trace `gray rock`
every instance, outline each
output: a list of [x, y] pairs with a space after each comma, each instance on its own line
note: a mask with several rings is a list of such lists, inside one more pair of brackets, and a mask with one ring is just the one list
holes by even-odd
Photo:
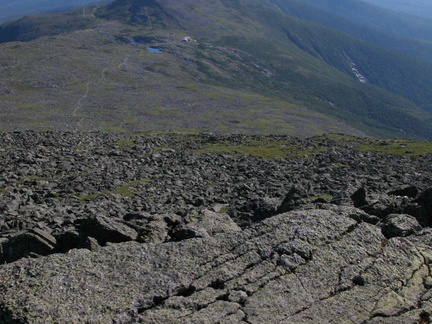
[[[384, 316], [391, 316], [396, 323], [399, 316], [409, 322], [418, 321], [431, 308], [424, 283], [429, 274], [428, 266], [432, 258], [432, 232], [425, 232], [423, 236], [397, 237], [387, 240], [377, 226], [352, 220], [348, 215], [356, 213], [355, 209], [333, 207], [333, 210], [313, 210], [292, 212], [275, 216], [242, 231], [224, 232], [217, 235], [174, 242], [155, 244], [140, 244], [133, 242], [110, 245], [93, 252], [86, 250], [72, 250], [67, 254], [59, 254], [37, 259], [23, 259], [0, 268], [0, 317], [6, 323], [15, 320], [33, 323], [80, 322], [99, 323], [113, 322], [130, 323], [138, 322], [153, 323], [241, 323], [245, 320], [250, 323], [314, 323], [373, 322]], [[293, 267], [261, 252], [270, 250], [275, 256], [280, 252], [290, 253], [301, 261]], [[311, 259], [306, 259], [297, 253], [302, 253]], [[25, 309], [20, 306], [25, 302]]]
[[94, 252], [99, 250], [100, 248], [100, 246], [98, 242], [95, 238], [91, 237], [87, 237], [84, 243], [84, 247], [88, 249], [89, 250]]
[[74, 248], [83, 248], [85, 245], [83, 241], [83, 237], [81, 237], [79, 233], [74, 229], [69, 229], [57, 234], [56, 237], [57, 242], [56, 247], [56, 251], [61, 253], [65, 253]]
[[409, 215], [403, 214], [391, 214], [384, 220], [382, 228], [384, 234], [387, 238], [398, 237], [403, 237], [411, 235], [420, 231], [422, 228], [415, 217]]
[[348, 216], [358, 222], [364, 222], [375, 225], [379, 223], [380, 222], [380, 218], [376, 216], [372, 215], [362, 212], [355, 213]]
[[366, 199], [366, 191], [364, 187], [363, 187], [361, 188], [360, 188], [355, 192], [350, 197], [354, 204], [354, 207], [361, 207], [367, 205], [368, 205], [368, 203]]
[[416, 212], [418, 220], [420, 221], [422, 225], [429, 226], [432, 224], [432, 188], [429, 188], [423, 192], [418, 199], [414, 200], [419, 206], [420, 208]]
[[132, 228], [124, 224], [121, 220], [110, 218], [100, 215], [94, 217], [86, 219], [80, 221], [79, 226], [79, 232], [81, 236], [89, 237], [93, 237], [98, 241], [100, 245], [104, 245], [108, 242], [118, 243], [136, 240], [138, 236], [137, 232]]
[[43, 255], [47, 255], [53, 252], [56, 244], [56, 240], [50, 233], [42, 231], [43, 230], [34, 229], [27, 232], [16, 235], [12, 237], [7, 241], [2, 244], [3, 255], [2, 262], [12, 262], [21, 258], [26, 257], [32, 254]]
[[239, 290], [234, 290], [230, 292], [228, 296], [228, 301], [236, 303], [242, 305], [247, 301], [248, 297], [247, 293], [245, 291]]
[[404, 197], [403, 196], [411, 198], [415, 198], [417, 197], [419, 193], [419, 189], [415, 186], [410, 186], [404, 188], [393, 190], [388, 193], [389, 195], [400, 196]]
[[213, 235], [219, 233], [226, 233], [234, 231], [241, 231], [241, 229], [231, 218], [228, 214], [219, 212], [215, 212], [205, 209], [198, 211], [200, 212], [195, 211], [188, 214], [184, 219], [186, 228], [189, 227], [201, 228], [205, 230], [209, 235]]
[[[327, 138], [295, 139], [284, 136], [204, 135], [175, 134], [140, 136], [121, 134], [45, 132], [0, 133], [0, 214], [0, 250], [18, 238], [14, 245], [28, 247], [9, 259], [14, 263], [0, 267], [0, 321], [39, 323], [61, 322], [118, 323], [235, 323], [239, 322], [258, 323], [411, 323], [425, 321], [432, 312], [431, 280], [426, 271], [430, 266], [432, 199], [432, 179], [430, 169], [432, 157], [401, 157], [369, 152], [359, 152], [355, 147], [375, 139], [352, 139], [340, 141]], [[317, 152], [313, 157], [294, 156], [281, 159], [265, 159], [247, 155], [197, 154], [196, 149], [206, 149], [209, 144], [244, 147], [255, 141]], [[351, 207], [354, 201], [348, 197], [357, 188], [364, 188], [366, 202], [361, 211]], [[391, 213], [414, 216], [423, 228], [416, 236], [418, 225], [405, 215], [401, 220], [387, 218]], [[130, 148], [117, 145], [122, 141], [135, 144]], [[19, 259], [41, 255], [50, 255], [46, 258]], [[271, 216], [289, 210], [296, 210], [283, 215]], [[391, 240], [382, 235], [388, 229]], [[205, 211], [216, 206], [213, 212]]]
[[171, 236], [171, 239], [175, 241], [180, 241], [195, 238], [205, 238], [210, 237], [209, 233], [203, 228], [198, 227], [190, 225], [189, 226], [183, 225], [174, 230]]
[[290, 255], [282, 254], [280, 257], [278, 261], [278, 265], [281, 265], [287, 268], [291, 271], [295, 271], [296, 268], [301, 265], [307, 262], [306, 261], [306, 260], [302, 258], [302, 257], [295, 253], [294, 253]]
[[306, 241], [298, 239], [294, 239], [294, 240], [281, 244], [277, 246], [276, 251], [281, 255], [296, 255], [296, 257], [294, 258], [300, 257], [304, 260], [300, 262], [302, 262], [305, 260], [311, 260], [313, 255], [313, 247]]
[[303, 186], [299, 185], [295, 186], [292, 186], [289, 191], [286, 195], [278, 209], [277, 212], [280, 213], [292, 210], [294, 209], [303, 203], [304, 203], [308, 195], [307, 191]]

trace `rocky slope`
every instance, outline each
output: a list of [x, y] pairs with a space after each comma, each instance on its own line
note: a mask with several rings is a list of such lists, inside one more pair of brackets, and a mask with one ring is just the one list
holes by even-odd
[[416, 155], [420, 152], [432, 152], [429, 143], [364, 139], [334, 135], [303, 140], [281, 136], [217, 136], [209, 134], [150, 134], [120, 135], [100, 133], [18, 132], [0, 134], [0, 245], [0, 319], [2, 323], [317, 323], [429, 323], [432, 307], [429, 289], [432, 285], [430, 272], [432, 232], [430, 228], [432, 212], [431, 155]]

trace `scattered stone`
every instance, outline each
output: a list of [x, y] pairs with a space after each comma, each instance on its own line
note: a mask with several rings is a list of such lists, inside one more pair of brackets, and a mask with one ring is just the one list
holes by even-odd
[[37, 229], [34, 229], [27, 232], [13, 236], [7, 241], [2, 244], [2, 248], [3, 254], [2, 259], [0, 262], [4, 263], [5, 262], [9, 263], [32, 254], [36, 254], [42, 256], [51, 254], [54, 250], [56, 244], [56, 240], [51, 234]]
[[83, 237], [81, 237], [79, 233], [75, 230], [68, 230], [60, 232], [56, 236], [57, 240], [56, 251], [61, 253], [65, 253], [72, 249], [77, 248], [83, 248], [85, 247], [85, 243], [83, 241]]
[[173, 231], [171, 238], [174, 241], [180, 241], [195, 238], [206, 238], [210, 236], [208, 232], [204, 229], [199, 227], [193, 226], [187, 226], [183, 225]]
[[[302, 140], [280, 136], [173, 134], [141, 136], [103, 133], [17, 132], [0, 134], [0, 263], [0, 323], [50, 323], [49, 317], [58, 322], [123, 323], [243, 323], [317, 323], [321, 322], [390, 323], [419, 323], [428, 319], [432, 310], [430, 287], [432, 197], [431, 156], [403, 157], [360, 151], [355, 148], [366, 140], [352, 138], [346, 142], [323, 137]], [[292, 157], [266, 159], [239, 152], [210, 153], [222, 145], [248, 149], [249, 143], [276, 143], [281, 148], [292, 147]], [[296, 155], [296, 149], [313, 153]]]
[[79, 221], [78, 230], [81, 236], [92, 237], [96, 239], [100, 245], [104, 245], [108, 242], [117, 243], [131, 241], [136, 240], [138, 235], [136, 231], [132, 228], [124, 224], [120, 221], [116, 219], [110, 218], [100, 215], [85, 219]]
[[358, 222], [364, 222], [375, 225], [379, 223], [381, 219], [379, 217], [363, 212], [359, 212], [354, 214], [349, 215], [349, 217], [357, 221]]
[[295, 186], [292, 186], [286, 195], [277, 211], [277, 213], [281, 213], [293, 210], [294, 209], [304, 203], [305, 203], [305, 200], [308, 196], [306, 189], [299, 185]]
[[218, 213], [205, 209], [200, 211], [194, 211], [188, 214], [184, 219], [185, 223], [185, 228], [201, 228], [205, 230], [208, 234], [213, 236], [214, 234], [231, 232], [234, 231], [241, 231], [241, 229], [231, 218], [228, 214], [224, 213]]
[[354, 205], [354, 207], [361, 207], [367, 205], [368, 205], [368, 203], [366, 199], [366, 191], [364, 187], [363, 187], [359, 189], [355, 192], [355, 193], [351, 195], [351, 200], [353, 201]]
[[401, 189], [397, 189], [389, 192], [388, 194], [391, 195], [403, 197], [415, 198], [417, 197], [419, 193], [419, 189], [415, 186], [410, 186]]
[[428, 189], [424, 191], [416, 201], [419, 205], [425, 209], [429, 214], [432, 218], [432, 188], [428, 188]]
[[403, 214], [390, 214], [384, 221], [382, 229], [383, 229], [383, 233], [387, 238], [398, 237], [403, 237], [411, 235], [420, 231], [422, 228], [418, 222], [415, 218], [409, 215]]

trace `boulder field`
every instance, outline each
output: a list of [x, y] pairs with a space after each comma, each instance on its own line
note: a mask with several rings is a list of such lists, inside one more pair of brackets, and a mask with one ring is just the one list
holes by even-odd
[[432, 261], [432, 198], [431, 155], [415, 155], [408, 146], [401, 154], [389, 154], [379, 148], [407, 145], [392, 141], [329, 135], [300, 140], [291, 137], [199, 134], [129, 134], [42, 132], [0, 133], [0, 323], [430, 323], [432, 311], [432, 280], [430, 269]]

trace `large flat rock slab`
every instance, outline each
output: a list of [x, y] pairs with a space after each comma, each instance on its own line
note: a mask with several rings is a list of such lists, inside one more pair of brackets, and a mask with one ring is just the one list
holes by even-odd
[[274, 216], [245, 229], [160, 244], [132, 242], [108, 245], [93, 252], [82, 249], [35, 259], [23, 259], [0, 267], [0, 322], [5, 323], [406, 323], [428, 318], [432, 308], [430, 289], [431, 281], [429, 263], [432, 259], [432, 234], [426, 230], [416, 236], [385, 238], [378, 226], [355, 221], [360, 210], [350, 207], [333, 207], [328, 210], [316, 210], [295, 211]]

